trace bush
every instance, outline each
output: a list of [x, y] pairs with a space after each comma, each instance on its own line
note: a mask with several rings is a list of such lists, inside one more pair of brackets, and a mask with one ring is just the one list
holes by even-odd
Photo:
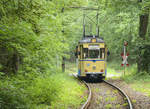
[[24, 86], [23, 87], [23, 82], [20, 84], [22, 84], [22, 88], [19, 84], [19, 81], [13, 81], [13, 78], [12, 80], [9, 78], [4, 78], [7, 80], [0, 81], [0, 108], [3, 109], [21, 109], [19, 108], [24, 109], [28, 109], [28, 102], [30, 101], [27, 97], [26, 99], [26, 95], [24, 95], [25, 89], [23, 88]]
[[126, 75], [122, 77], [122, 79], [129, 83], [130, 82], [138, 82], [136, 81], [140, 82], [143, 82], [150, 81], [150, 75], [146, 72], [141, 72], [137, 73], [137, 65], [135, 64], [131, 65], [127, 70], [128, 74], [126, 74]]
[[67, 109], [68, 107], [69, 106], [78, 107], [84, 99], [82, 98], [81, 97], [85, 88], [81, 87], [77, 82], [77, 81], [70, 77], [69, 77], [65, 74], [63, 74], [57, 73], [52, 75], [48, 74], [39, 74], [41, 75], [33, 74], [26, 74], [25, 76], [21, 75], [19, 75], [11, 77], [7, 77], [3, 78], [0, 82], [0, 108], [3, 109], [39, 109], [54, 108], [63, 109], [61, 108]]
[[50, 105], [51, 102], [56, 100], [61, 90], [61, 85], [55, 76], [45, 75], [44, 75], [37, 77], [33, 82], [33, 84], [27, 88], [27, 91], [30, 98], [33, 104], [43, 104]]

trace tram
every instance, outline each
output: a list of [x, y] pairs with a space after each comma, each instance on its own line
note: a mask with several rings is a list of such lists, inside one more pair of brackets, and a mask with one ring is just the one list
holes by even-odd
[[81, 40], [79, 42], [77, 47], [76, 48], [76, 55], [78, 62], [78, 76], [81, 77], [90, 77], [92, 76], [100, 78], [105, 78], [107, 73], [107, 62], [106, 64], [107, 56], [107, 47], [103, 39], [97, 36], [87, 36], [85, 37]]
[[[93, 18], [90, 18], [87, 14], [83, 14], [83, 36], [81, 40], [79, 41], [77, 46], [76, 47], [76, 55], [78, 67], [78, 77], [84, 78], [85, 77], [94, 77], [104, 79], [106, 77], [107, 71], [107, 55], [109, 55], [106, 44], [103, 39], [99, 35], [99, 17], [98, 19], [99, 13], [99, 7], [98, 9], [92, 8], [83, 8], [81, 9], [88, 11], [86, 10], [93, 11], [97, 11], [97, 15], [95, 16], [90, 16]], [[95, 24], [94, 18], [96, 18], [97, 22]], [[96, 28], [90, 28], [95, 26], [92, 25], [96, 25]], [[89, 21], [87, 23], [86, 19], [87, 17]], [[89, 23], [91, 24], [89, 25], [91, 26], [87, 27]], [[95, 31], [96, 29], [96, 32], [92, 32]], [[92, 35], [95, 34], [97, 35]]]

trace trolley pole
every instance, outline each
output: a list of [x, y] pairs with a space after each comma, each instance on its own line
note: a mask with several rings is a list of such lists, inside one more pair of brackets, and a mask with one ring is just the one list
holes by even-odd
[[99, 14], [98, 11], [96, 16], [97, 22], [96, 26], [97, 24], [97, 35], [99, 38]]
[[83, 37], [85, 37], [85, 13], [83, 11]]

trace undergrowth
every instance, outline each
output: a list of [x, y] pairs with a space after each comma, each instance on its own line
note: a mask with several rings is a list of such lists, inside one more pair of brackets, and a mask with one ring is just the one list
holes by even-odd
[[107, 78], [114, 78], [112, 79], [116, 78], [120, 78], [118, 77], [122, 76], [123, 72], [123, 67], [121, 67], [120, 63], [122, 62], [118, 62], [110, 61], [112, 62], [107, 62]]
[[119, 64], [117, 64], [122, 62], [108, 62], [107, 71], [108, 71], [107, 75], [108, 73], [108, 78], [115, 79], [120, 79], [120, 78], [126, 82], [128, 84], [136, 91], [138, 91], [146, 95], [146, 96], [150, 96], [150, 75], [148, 73], [144, 72], [137, 73], [137, 65], [135, 64], [129, 65], [131, 66], [126, 67], [125, 71], [125, 75], [124, 72], [124, 68]]
[[150, 82], [150, 75], [149, 74], [145, 72], [141, 72], [137, 73], [137, 66], [138, 65], [134, 64], [128, 68], [127, 68], [126, 72], [127, 70], [127, 74], [123, 76], [122, 75], [122, 79], [129, 83], [132, 82]]
[[9, 77], [9, 76], [6, 77], [0, 76], [1, 77], [0, 84], [0, 109], [48, 109], [46, 108], [55, 109], [67, 109], [68, 107], [72, 107], [77, 108], [84, 100], [82, 96], [85, 89], [78, 84], [76, 80], [71, 77], [70, 77], [63, 73], [59, 73], [51, 75], [49, 74], [42, 74], [38, 75], [34, 74], [27, 74], [23, 75], [19, 74], [14, 76]]
[[145, 95], [150, 97], [150, 84], [149, 86], [150, 82], [150, 75], [148, 73], [144, 72], [137, 73], [137, 65], [133, 64], [135, 65], [133, 65], [127, 69], [127, 72], [129, 72], [125, 75], [121, 77], [124, 81], [130, 85], [134, 90], [141, 92]]

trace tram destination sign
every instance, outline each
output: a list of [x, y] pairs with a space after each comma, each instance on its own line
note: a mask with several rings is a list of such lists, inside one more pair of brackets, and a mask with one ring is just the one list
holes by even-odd
[[100, 46], [95, 44], [96, 45], [89, 45], [89, 49], [92, 50], [96, 50], [100, 49]]

